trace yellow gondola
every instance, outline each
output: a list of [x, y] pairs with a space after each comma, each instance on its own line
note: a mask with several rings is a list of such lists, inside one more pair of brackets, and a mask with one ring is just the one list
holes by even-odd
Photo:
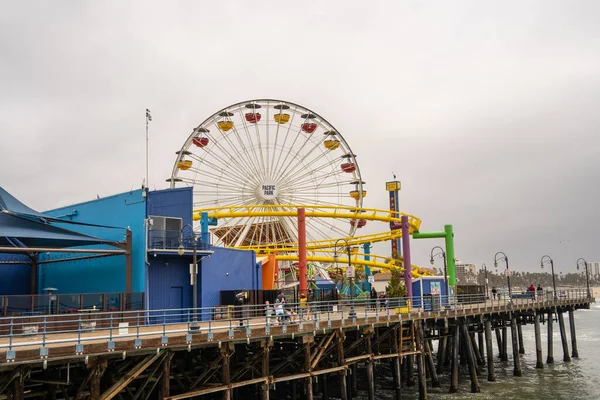
[[[360, 191], [358, 190], [354, 190], [350, 192], [350, 196], [356, 200], [359, 200], [360, 196]], [[363, 198], [366, 197], [367, 193], [367, 191], [365, 190], [362, 191], [362, 196]]]
[[177, 165], [178, 169], [183, 170], [188, 170], [192, 165], [192, 161], [190, 160], [180, 160]]
[[280, 114], [276, 114], [273, 116], [275, 121], [280, 124], [284, 124], [290, 121], [290, 116], [289, 114], [279, 113]]
[[324, 141], [324, 146], [329, 150], [334, 150], [340, 147], [340, 143], [338, 140], [334, 140], [330, 139]]
[[231, 130], [233, 127], [234, 123], [231, 121], [223, 120], [225, 121], [221, 121], [217, 122], [217, 126], [218, 126], [220, 130], [225, 132]]

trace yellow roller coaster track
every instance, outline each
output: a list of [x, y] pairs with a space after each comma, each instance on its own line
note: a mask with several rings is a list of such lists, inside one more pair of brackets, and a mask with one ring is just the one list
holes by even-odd
[[[377, 268], [389, 270], [399, 269], [403, 271], [402, 261], [398, 260], [394, 260], [388, 261], [390, 259], [370, 254], [371, 260], [368, 261], [358, 257], [366, 255], [362, 254], [355, 254], [351, 259], [351, 264], [355, 266]], [[348, 257], [340, 257], [336, 259], [331, 255], [325, 255], [307, 254], [307, 262], [316, 262], [332, 264], [337, 263], [342, 268], [348, 265]], [[431, 272], [413, 264], [411, 270], [413, 277], [433, 275]], [[275, 259], [282, 261], [298, 261], [298, 254], [278, 254]]]
[[298, 208], [304, 208], [306, 217], [329, 218], [354, 219], [360, 219], [384, 222], [394, 222], [401, 223], [401, 216], [408, 216], [410, 233], [419, 230], [421, 222], [419, 218], [409, 214], [387, 210], [368, 208], [358, 208], [350, 206], [295, 205], [285, 204], [264, 204], [262, 205], [234, 206], [211, 208], [207, 208], [194, 210], [193, 216], [194, 220], [199, 220], [202, 213], [206, 212], [209, 218], [239, 218], [256, 216], [279, 217], [290, 217], [297, 216], [297, 212]]
[[[418, 232], [422, 221], [413, 215], [394, 211], [370, 208], [360, 208], [348, 206], [301, 205], [293, 204], [261, 204], [263, 205], [232, 206], [198, 209], [193, 211], [193, 220], [200, 220], [201, 214], [206, 211], [208, 218], [222, 218], [267, 217], [294, 217], [298, 215], [298, 208], [304, 208], [306, 217], [321, 218], [334, 218], [355, 220], [360, 219], [390, 223], [401, 223], [401, 216], [407, 216], [409, 224], [409, 233]], [[389, 240], [401, 237], [401, 229], [397, 230], [345, 238], [350, 246]], [[286, 253], [297, 252], [298, 243], [256, 245], [237, 248], [253, 250], [258, 253], [265, 254], [277, 252]], [[388, 262], [377, 261], [380, 259], [389, 260], [381, 256], [371, 255], [372, 260], [368, 261], [355, 257], [351, 260], [353, 265], [365, 266], [390, 270], [400, 268], [401, 261], [395, 260]], [[339, 239], [327, 239], [307, 242], [307, 250], [312, 251], [335, 247], [335, 242]], [[337, 261], [330, 255], [321, 255], [307, 254], [307, 261], [327, 263], [333, 264]], [[298, 254], [277, 254], [276, 259], [283, 261], [298, 261]], [[412, 264], [412, 276], [432, 275], [430, 272]], [[347, 264], [347, 258], [338, 258], [337, 262], [341, 265]]]

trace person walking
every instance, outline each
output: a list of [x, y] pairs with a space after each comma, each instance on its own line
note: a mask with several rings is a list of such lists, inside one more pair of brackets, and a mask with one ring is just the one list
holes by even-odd
[[497, 288], [496, 290], [495, 286], [493, 286], [491, 291], [492, 293], [493, 299], [495, 300], [497, 296]]
[[371, 307], [369, 308], [376, 309], [376, 304], [378, 296], [378, 294], [375, 288], [373, 287], [371, 287], [370, 295], [371, 303]]

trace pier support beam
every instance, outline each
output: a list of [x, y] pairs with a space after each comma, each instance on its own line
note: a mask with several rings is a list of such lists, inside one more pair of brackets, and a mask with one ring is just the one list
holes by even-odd
[[449, 391], [451, 393], [456, 393], [458, 388], [458, 376], [459, 372], [458, 363], [459, 363], [458, 356], [458, 349], [460, 345], [460, 332], [458, 324], [454, 327], [453, 336], [451, 342], [452, 351], [451, 372], [451, 383]]
[[[374, 374], [374, 370], [373, 359], [369, 358], [366, 362], [367, 376], [367, 384], [368, 400], [375, 400], [375, 395]], [[371, 336], [369, 335], [366, 340], [367, 348], [367, 354], [373, 355]]]
[[[269, 340], [263, 343], [262, 367], [262, 372], [263, 376], [268, 377], [270, 374], [270, 367], [269, 363], [270, 357], [271, 344]], [[261, 400], [269, 400], [270, 395], [269, 386], [268, 382], [263, 382], [260, 387], [261, 393]]]
[[547, 317], [547, 341], [548, 353], [546, 363], [549, 364], [553, 364], [554, 362], [553, 351], [553, 312], [548, 312]]
[[160, 392], [160, 397], [163, 398], [170, 396], [170, 387], [171, 365], [171, 361], [174, 355], [175, 354], [171, 353], [163, 360], [161, 379]]
[[517, 328], [518, 338], [519, 354], [525, 354], [524, 343], [523, 338], [522, 327], [520, 323], [519, 324], [517, 319]]
[[417, 356], [417, 362], [419, 389], [419, 400], [427, 400], [427, 387], [426, 385], [427, 381], [426, 377], [425, 364], [424, 360], [425, 354], [423, 325], [423, 321], [418, 321], [416, 324], [416, 350], [420, 352]]
[[[395, 400], [402, 400], [401, 387], [401, 371], [400, 356], [397, 356], [392, 359], [393, 367], [394, 386], [395, 396]], [[394, 330], [393, 335], [394, 353], [399, 354], [401, 349], [400, 336], [398, 333], [398, 330]], [[402, 327], [398, 328], [402, 330]]]
[[569, 353], [565, 327], [564, 322], [563, 314], [561, 310], [557, 310], [557, 315], [558, 319], [562, 345], [563, 351], [563, 361], [566, 362], [570, 362], [571, 360]]
[[[231, 349], [230, 349], [229, 345], [233, 346], [233, 343], [225, 345], [221, 348], [222, 364], [221, 368], [222, 380], [223, 385], [228, 385], [231, 383], [230, 366]], [[227, 390], [223, 390], [222, 395], [223, 400], [232, 400], [232, 390], [228, 389]]]
[[409, 355], [405, 358], [407, 366], [406, 386], [414, 386], [415, 384], [415, 376], [414, 366], [415, 360], [413, 355]]
[[[344, 346], [345, 334], [342, 332], [338, 332], [337, 337], [338, 341], [337, 342], [337, 360], [340, 367], [345, 365], [344, 352]], [[347, 380], [346, 375], [348, 370], [344, 370], [340, 372], [340, 392], [341, 400], [348, 400]]]
[[440, 384], [436, 369], [436, 366], [433, 359], [433, 355], [431, 349], [431, 347], [427, 340], [426, 340], [424, 344], [424, 349], [426, 354], [427, 360], [427, 365], [429, 370], [430, 378], [431, 376], [432, 387], [436, 388], [440, 387]]
[[[306, 373], [311, 371], [311, 341], [309, 341], [304, 344], [305, 354], [305, 363], [304, 368]], [[313, 400], [313, 392], [312, 377], [308, 376], [310, 377], [305, 378], [305, 386], [306, 400]]]
[[502, 329], [502, 346], [501, 361], [509, 362], [508, 361], [508, 349], [507, 332], [507, 328], [505, 325]]
[[483, 355], [483, 347], [480, 348], [477, 344], [474, 333], [473, 332], [470, 336], [473, 352], [475, 356], [477, 363], [480, 367], [485, 365], [485, 361]]
[[488, 377], [488, 381], [492, 382], [495, 381], [495, 375], [493, 353], [493, 345], [491, 327], [491, 320], [487, 319], [485, 322], [485, 331], [486, 345], [487, 355]]
[[569, 309], [568, 313], [569, 317], [569, 321], [571, 337], [572, 348], [572, 352], [571, 356], [574, 358], [578, 358], [578, 353], [576, 335], [576, 331], [574, 317], [574, 311], [573, 309]]
[[540, 325], [540, 314], [536, 311], [534, 311], [534, 327], [535, 335], [536, 357], [536, 368], [543, 369], [542, 350], [541, 338]]
[[329, 393], [328, 382], [328, 378], [327, 374], [323, 374], [320, 378], [322, 386], [322, 400], [329, 400]]
[[447, 329], [445, 328], [444, 327], [441, 331], [441, 336], [439, 340], [438, 346], [437, 359], [437, 368], [440, 372], [444, 366], [446, 355], [447, 332]]
[[498, 351], [498, 356], [501, 360], [502, 358], [502, 353], [503, 349], [501, 335], [500, 330], [501, 329], [498, 328], [494, 329], [497, 343]]
[[464, 341], [465, 345], [465, 349], [469, 371], [471, 383], [471, 393], [479, 393], [480, 391], [477, 374], [472, 339], [469, 334], [467, 325], [465, 320], [465, 322], [461, 322], [461, 327]]
[[518, 377], [522, 376], [518, 346], [517, 332], [518, 328], [516, 318], [513, 313], [511, 316], [511, 332], [512, 342], [513, 364], [513, 374]]
[[481, 358], [482, 365], [485, 365], [484, 343], [484, 336], [483, 327], [482, 325], [482, 329], [479, 333], [478, 331], [478, 346]]

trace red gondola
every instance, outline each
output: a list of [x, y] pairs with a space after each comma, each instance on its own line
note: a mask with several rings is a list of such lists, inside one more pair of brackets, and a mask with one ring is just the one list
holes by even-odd
[[302, 130], [307, 133], [312, 134], [316, 129], [318, 124], [310, 122], [308, 123], [303, 123], [301, 126]]
[[352, 227], [357, 226], [357, 228], [361, 228], [365, 226], [367, 223], [368, 222], [364, 219], [359, 219], [358, 221], [354, 220], [351, 220], [350, 223]]
[[209, 143], [209, 139], [205, 137], [194, 137], [193, 140], [193, 144], [201, 148], [207, 146]]
[[245, 114], [245, 118], [248, 122], [252, 123], [256, 123], [259, 122], [261, 118], [261, 114], [259, 113], [247, 113]]
[[341, 166], [342, 171], [347, 173], [351, 173], [355, 171], [356, 169], [356, 165], [353, 163], [349, 162], [347, 163], [343, 163]]

